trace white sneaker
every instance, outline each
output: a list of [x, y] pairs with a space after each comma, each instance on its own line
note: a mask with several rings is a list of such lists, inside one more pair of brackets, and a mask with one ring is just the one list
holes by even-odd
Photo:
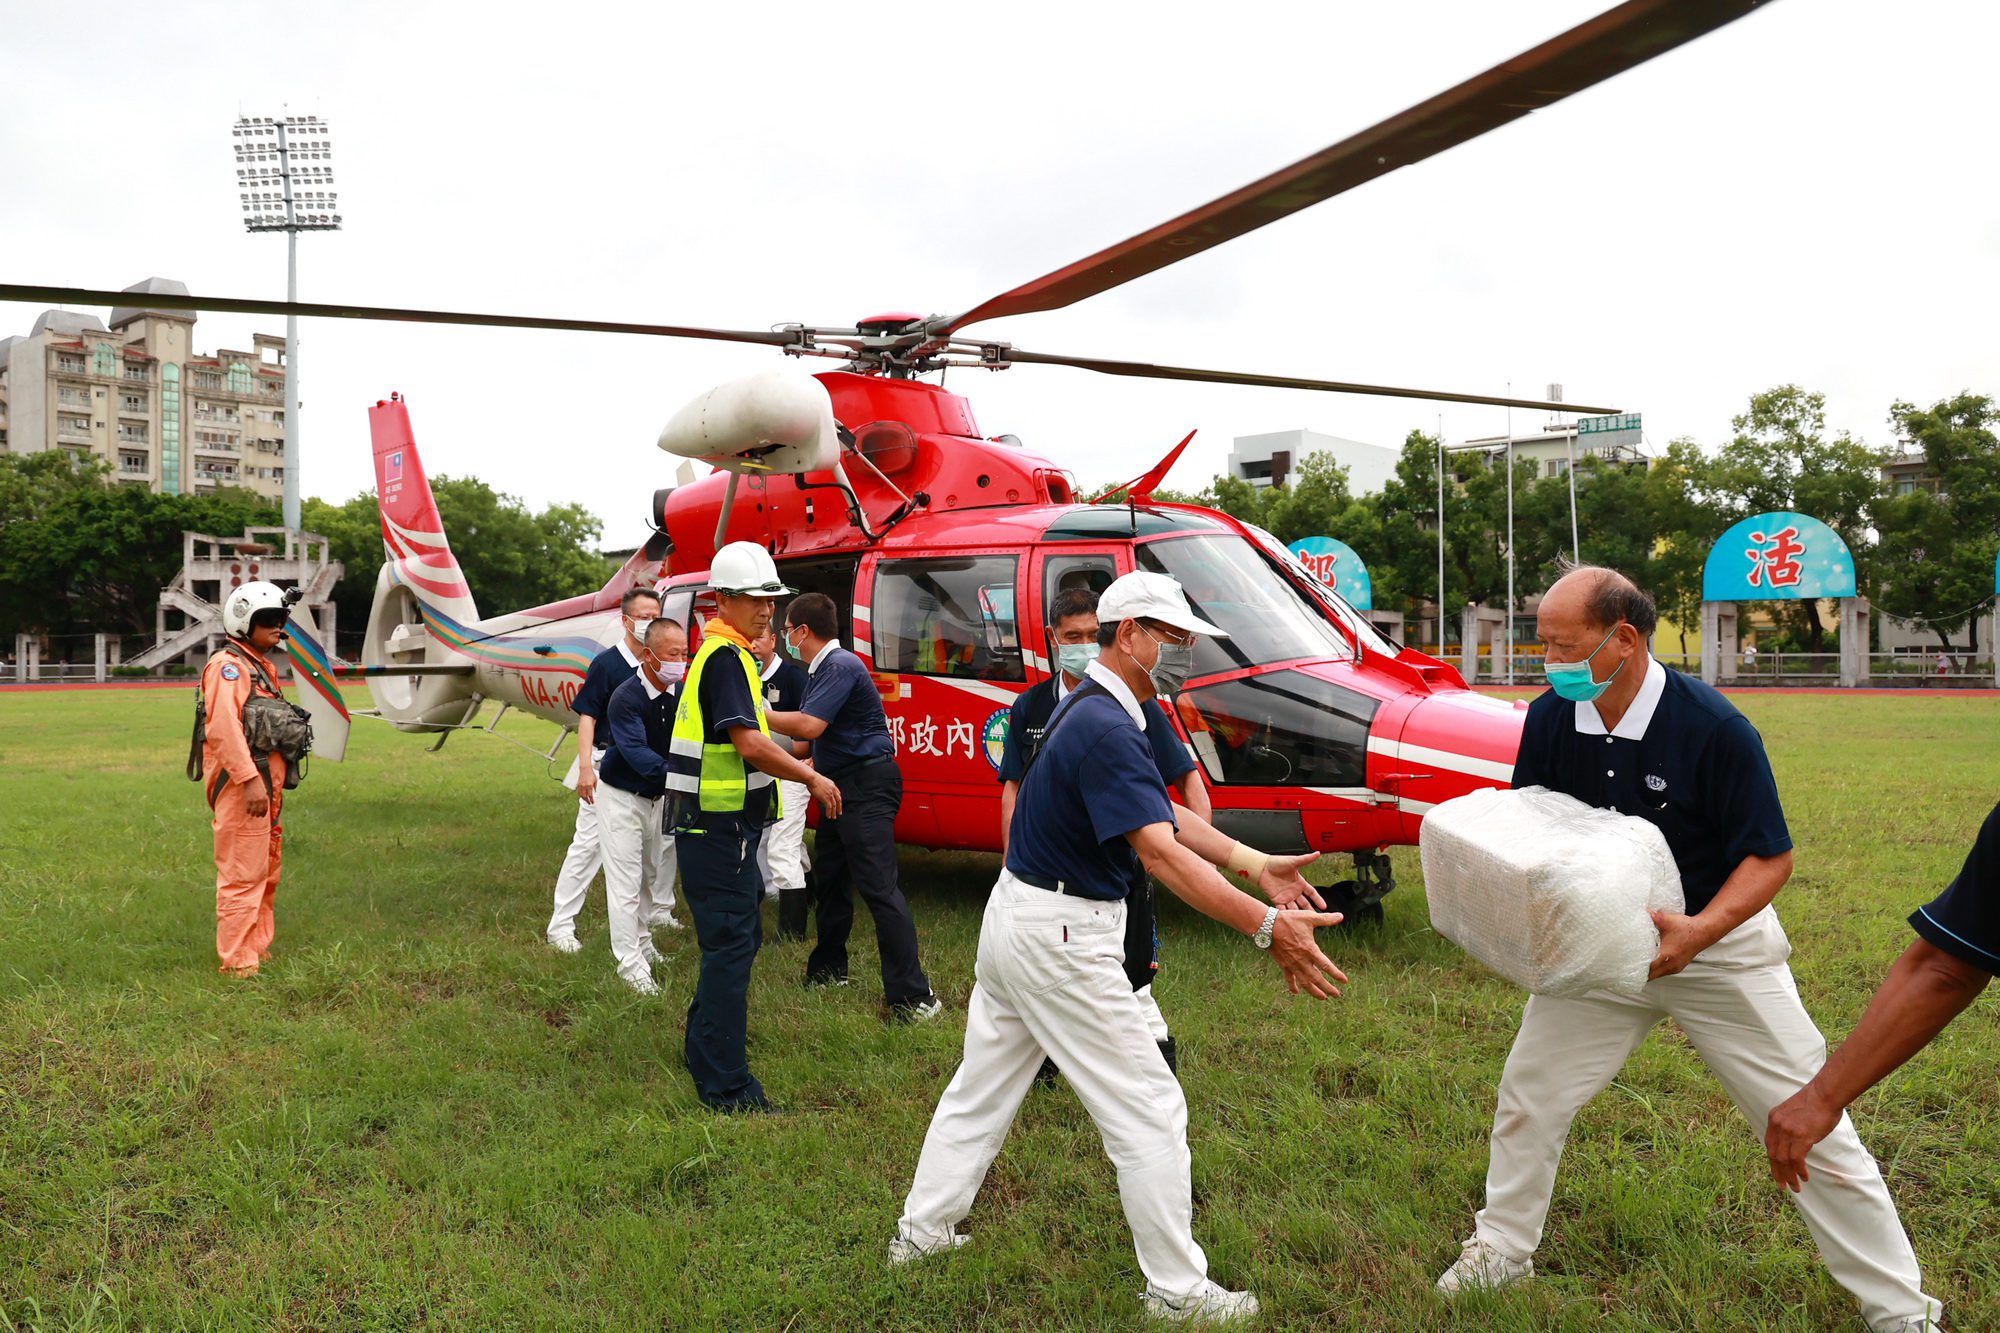
[[639, 942], [639, 951], [650, 965], [659, 965], [665, 961], [665, 957], [648, 936], [641, 934]]
[[653, 997], [660, 994], [660, 986], [650, 978], [646, 978], [638, 982], [627, 982], [628, 988], [641, 998]]
[[668, 910], [656, 916], [651, 924], [651, 928], [664, 928], [672, 930], [683, 930], [683, 924], [677, 917], [672, 910]]
[[1210, 1280], [1204, 1280], [1203, 1285], [1190, 1295], [1178, 1298], [1170, 1297], [1149, 1285], [1143, 1297], [1143, 1306], [1148, 1316], [1169, 1322], [1202, 1325], [1234, 1323], [1249, 1319], [1259, 1312], [1259, 1303], [1252, 1293], [1245, 1291], [1231, 1291]]
[[1497, 1290], [1527, 1278], [1533, 1274], [1532, 1260], [1512, 1260], [1475, 1236], [1463, 1243], [1461, 1255], [1436, 1281], [1436, 1290], [1448, 1296], [1469, 1289]]
[[898, 1021], [912, 1025], [928, 1023], [940, 1017], [945, 1011], [942, 1002], [934, 996], [925, 1000], [895, 1007], [894, 1014]]
[[948, 1242], [924, 1246], [899, 1236], [892, 1238], [888, 1245], [888, 1261], [893, 1266], [904, 1265], [928, 1255], [947, 1252], [966, 1245], [972, 1238], [967, 1234], [953, 1234]]
[[579, 941], [573, 936], [547, 938], [548, 945], [560, 953], [569, 954], [575, 954], [581, 951], [582, 947]]

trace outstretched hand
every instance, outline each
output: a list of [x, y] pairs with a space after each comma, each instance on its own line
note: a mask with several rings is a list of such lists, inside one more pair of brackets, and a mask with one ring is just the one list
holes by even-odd
[[1315, 928], [1335, 926], [1343, 919], [1341, 914], [1298, 911], [1281, 911], [1273, 929], [1270, 952], [1284, 973], [1288, 988], [1293, 994], [1306, 993], [1321, 999], [1338, 997], [1341, 993], [1334, 982], [1347, 983], [1348, 977], [1318, 948], [1314, 935]]
[[1306, 902], [1323, 911], [1325, 902], [1315, 887], [1305, 880], [1303, 873], [1305, 868], [1320, 859], [1319, 853], [1309, 853], [1295, 856], [1271, 855], [1257, 881], [1257, 886], [1271, 904], [1283, 908], [1302, 907]]

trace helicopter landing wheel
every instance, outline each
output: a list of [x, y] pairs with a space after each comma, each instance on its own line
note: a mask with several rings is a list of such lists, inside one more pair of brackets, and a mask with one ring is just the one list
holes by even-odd
[[1344, 917], [1339, 929], [1351, 929], [1381, 925], [1386, 917], [1380, 900], [1368, 901], [1364, 898], [1362, 887], [1358, 881], [1349, 879], [1337, 882], [1320, 890], [1328, 911], [1341, 913]]

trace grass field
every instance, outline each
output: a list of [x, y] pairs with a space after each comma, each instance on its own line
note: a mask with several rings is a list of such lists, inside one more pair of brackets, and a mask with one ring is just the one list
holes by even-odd
[[[905, 853], [904, 877], [948, 1022], [907, 1030], [880, 1021], [871, 939], [858, 938], [853, 990], [803, 992], [801, 946], [767, 947], [752, 992], [752, 1064], [790, 1116], [717, 1119], [700, 1109], [677, 1055], [696, 959], [692, 938], [661, 932], [663, 997], [636, 1001], [613, 978], [598, 891], [573, 958], [538, 938], [574, 807], [536, 759], [492, 736], [458, 736], [437, 756], [383, 726], [359, 722], [346, 765], [321, 764], [291, 802], [276, 957], [255, 983], [215, 975], [209, 834], [197, 787], [182, 780], [190, 692], [155, 690], [0, 696], [0, 1327], [902, 1329], [1134, 1327], [1141, 1284], [1098, 1137], [1068, 1089], [1032, 1095], [970, 1218], [974, 1243], [951, 1257], [892, 1272], [883, 1257], [932, 1107], [956, 1062], [990, 857]], [[1161, 998], [1185, 1053], [1199, 1236], [1218, 1278], [1261, 1294], [1267, 1329], [1858, 1329], [1853, 1302], [1823, 1273], [1802, 1223], [1766, 1175], [1758, 1142], [1675, 1032], [1664, 1027], [1575, 1125], [1534, 1283], [1446, 1308], [1429, 1293], [1479, 1204], [1495, 1084], [1524, 998], [1430, 932], [1414, 852], [1403, 851], [1385, 928], [1332, 942], [1354, 983], [1338, 1003], [1297, 1002], [1243, 940], [1169, 902]], [[1908, 934], [1901, 918], [1948, 881], [2000, 787], [2000, 724], [1985, 698], [1738, 697], [1767, 738], [1799, 846], [1797, 876], [1780, 899], [1806, 1004], [1833, 1038], [1846, 1033]], [[1990, 995], [1856, 1111], [1957, 1329], [2000, 1328], [2000, 998]], [[501, 734], [546, 746], [551, 727], [511, 719]]]

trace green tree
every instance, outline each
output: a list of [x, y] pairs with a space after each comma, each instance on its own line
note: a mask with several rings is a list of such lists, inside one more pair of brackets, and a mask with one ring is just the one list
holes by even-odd
[[[1870, 586], [1867, 565], [1872, 551], [1866, 540], [1881, 491], [1880, 468], [1886, 454], [1843, 433], [1827, 437], [1823, 394], [1786, 384], [1753, 396], [1748, 410], [1733, 419], [1735, 437], [1721, 449], [1708, 470], [1709, 495], [1731, 522], [1762, 512], [1792, 510], [1820, 519], [1840, 535], [1855, 558], [1860, 587]], [[1811, 653], [1824, 652], [1825, 630], [1814, 601], [1800, 601], [1790, 613], [1803, 626]]]
[[99, 631], [151, 635], [160, 592], [181, 568], [184, 530], [224, 534], [279, 521], [274, 504], [247, 491], [228, 489], [200, 495], [169, 496], [110, 480], [108, 470], [99, 468], [81, 475], [74, 486], [59, 482], [52, 471], [13, 477], [35, 491], [39, 510], [21, 517], [10, 508], [0, 528], [0, 633], [39, 632], [62, 635]]
[[1899, 400], [1889, 414], [1900, 438], [1924, 456], [1926, 473], [1938, 483], [1935, 491], [1920, 487], [1907, 494], [1883, 498], [1878, 506], [1879, 547], [1874, 561], [1877, 606], [1894, 617], [1926, 623], [1947, 652], [1953, 651], [1951, 636], [1983, 612], [1993, 598], [1996, 548], [2000, 548], [2000, 444], [1994, 429], [2000, 414], [1990, 397], [1966, 392], [1923, 409]]
[[1683, 437], [1670, 441], [1665, 452], [1647, 472], [1644, 502], [1655, 538], [1652, 557], [1644, 573], [1643, 585], [1651, 592], [1663, 617], [1674, 622], [1679, 634], [1679, 650], [1684, 659], [1688, 654], [1687, 629], [1700, 621], [1704, 572], [1708, 553], [1727, 522], [1704, 500], [1710, 463], [1693, 438]]

